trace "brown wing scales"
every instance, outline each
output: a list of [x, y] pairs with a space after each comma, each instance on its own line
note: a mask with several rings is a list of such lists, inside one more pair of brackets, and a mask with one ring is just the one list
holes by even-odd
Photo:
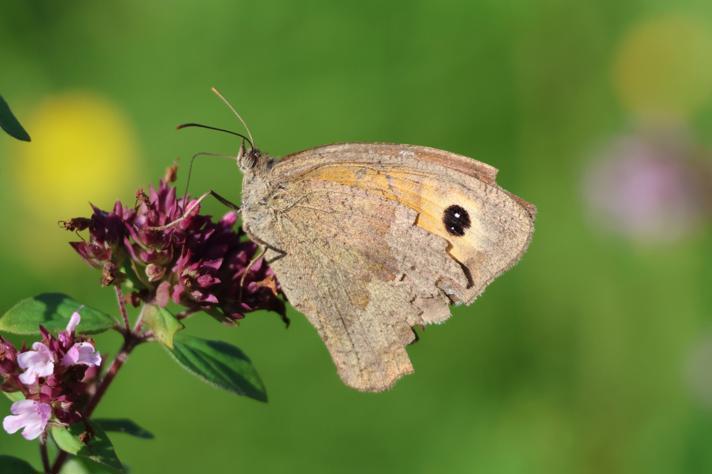
[[[254, 236], [287, 251], [271, 264], [290, 302], [307, 317], [324, 341], [345, 383], [359, 390], [379, 391], [388, 388], [401, 376], [413, 370], [405, 348], [413, 339], [411, 327], [443, 321], [449, 317], [449, 304], [456, 302], [471, 303], [493, 279], [516, 263], [526, 249], [532, 235], [535, 207], [495, 185], [496, 168], [465, 157], [426, 147], [380, 144], [344, 144], [314, 148], [288, 157], [270, 168], [244, 178], [243, 215]], [[268, 258], [278, 256], [268, 250]]]
[[344, 382], [358, 390], [379, 391], [388, 388], [402, 375], [413, 372], [405, 347], [413, 340], [412, 326], [441, 321], [449, 316], [447, 292], [461, 291], [469, 283], [462, 269], [446, 252], [446, 241], [414, 225], [417, 215], [414, 211], [395, 202], [341, 184], [321, 182], [318, 187], [306, 186], [308, 193], [302, 196], [299, 203], [282, 202], [286, 211], [279, 213], [278, 237], [290, 252], [272, 264], [290, 302], [307, 316], [325, 342]]

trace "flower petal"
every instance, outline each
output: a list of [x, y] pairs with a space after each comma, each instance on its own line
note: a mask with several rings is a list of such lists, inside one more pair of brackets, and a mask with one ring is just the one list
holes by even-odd
[[5, 417], [3, 421], [3, 428], [8, 434], [13, 434], [25, 426], [25, 422], [26, 416], [24, 415], [14, 416], [10, 415]]
[[73, 345], [67, 352], [63, 358], [62, 363], [65, 366], [78, 365], [95, 366], [99, 366], [102, 361], [101, 355], [97, 352], [92, 344], [88, 342], [81, 342]]
[[50, 349], [44, 344], [40, 342], [35, 342], [32, 346], [33, 351], [27, 351], [20, 353], [17, 357], [18, 364], [20, 368], [25, 370], [19, 377], [22, 383], [29, 385], [35, 383], [37, 377], [46, 377], [50, 375], [54, 372], [54, 356]]

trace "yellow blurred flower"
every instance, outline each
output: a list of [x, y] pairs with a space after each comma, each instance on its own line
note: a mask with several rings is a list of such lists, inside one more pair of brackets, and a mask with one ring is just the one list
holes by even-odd
[[694, 18], [678, 15], [665, 15], [640, 23], [631, 29], [623, 39], [618, 50], [613, 69], [613, 79], [615, 88], [623, 105], [639, 118], [648, 121], [683, 121], [697, 111], [712, 96], [712, 35], [710, 26]]
[[37, 267], [50, 270], [70, 258], [76, 258], [67, 244], [67, 234], [56, 225], [59, 220], [87, 213], [89, 201], [103, 208], [109, 208], [115, 200], [130, 193], [135, 186], [135, 173], [137, 161], [137, 149], [135, 135], [129, 121], [117, 107], [105, 98], [85, 91], [46, 98], [29, 116], [25, 123], [33, 138], [32, 144], [16, 145], [10, 163], [19, 204], [25, 208], [19, 215], [22, 236], [17, 243], [24, 246], [30, 263], [36, 263]]

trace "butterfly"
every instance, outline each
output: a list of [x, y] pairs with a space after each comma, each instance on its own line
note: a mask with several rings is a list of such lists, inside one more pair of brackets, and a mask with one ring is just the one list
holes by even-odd
[[[495, 278], [514, 265], [528, 248], [534, 228], [536, 207], [496, 185], [496, 169], [489, 165], [451, 152], [422, 146], [375, 143], [347, 143], [322, 146], [295, 153], [278, 160], [258, 150], [251, 145], [248, 151], [242, 146], [236, 160], [243, 174], [241, 210], [243, 231], [264, 249], [262, 255], [273, 269], [286, 299], [309, 320], [322, 338], [344, 383], [360, 391], [382, 391], [391, 387], [399, 378], [414, 371], [405, 347], [415, 340], [413, 328], [443, 322], [450, 317], [450, 305], [471, 304]], [[240, 115], [225, 101], [243, 123]]]

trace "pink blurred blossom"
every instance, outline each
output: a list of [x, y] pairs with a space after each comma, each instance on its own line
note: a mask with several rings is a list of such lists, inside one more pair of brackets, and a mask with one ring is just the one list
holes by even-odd
[[589, 208], [598, 225], [635, 240], [664, 241], [676, 240], [690, 234], [706, 219], [710, 218], [710, 195], [712, 172], [709, 161], [700, 158], [701, 152], [682, 134], [671, 132], [655, 133], [641, 133], [622, 136], [612, 141], [589, 167], [586, 171], [584, 186], [585, 197]]

